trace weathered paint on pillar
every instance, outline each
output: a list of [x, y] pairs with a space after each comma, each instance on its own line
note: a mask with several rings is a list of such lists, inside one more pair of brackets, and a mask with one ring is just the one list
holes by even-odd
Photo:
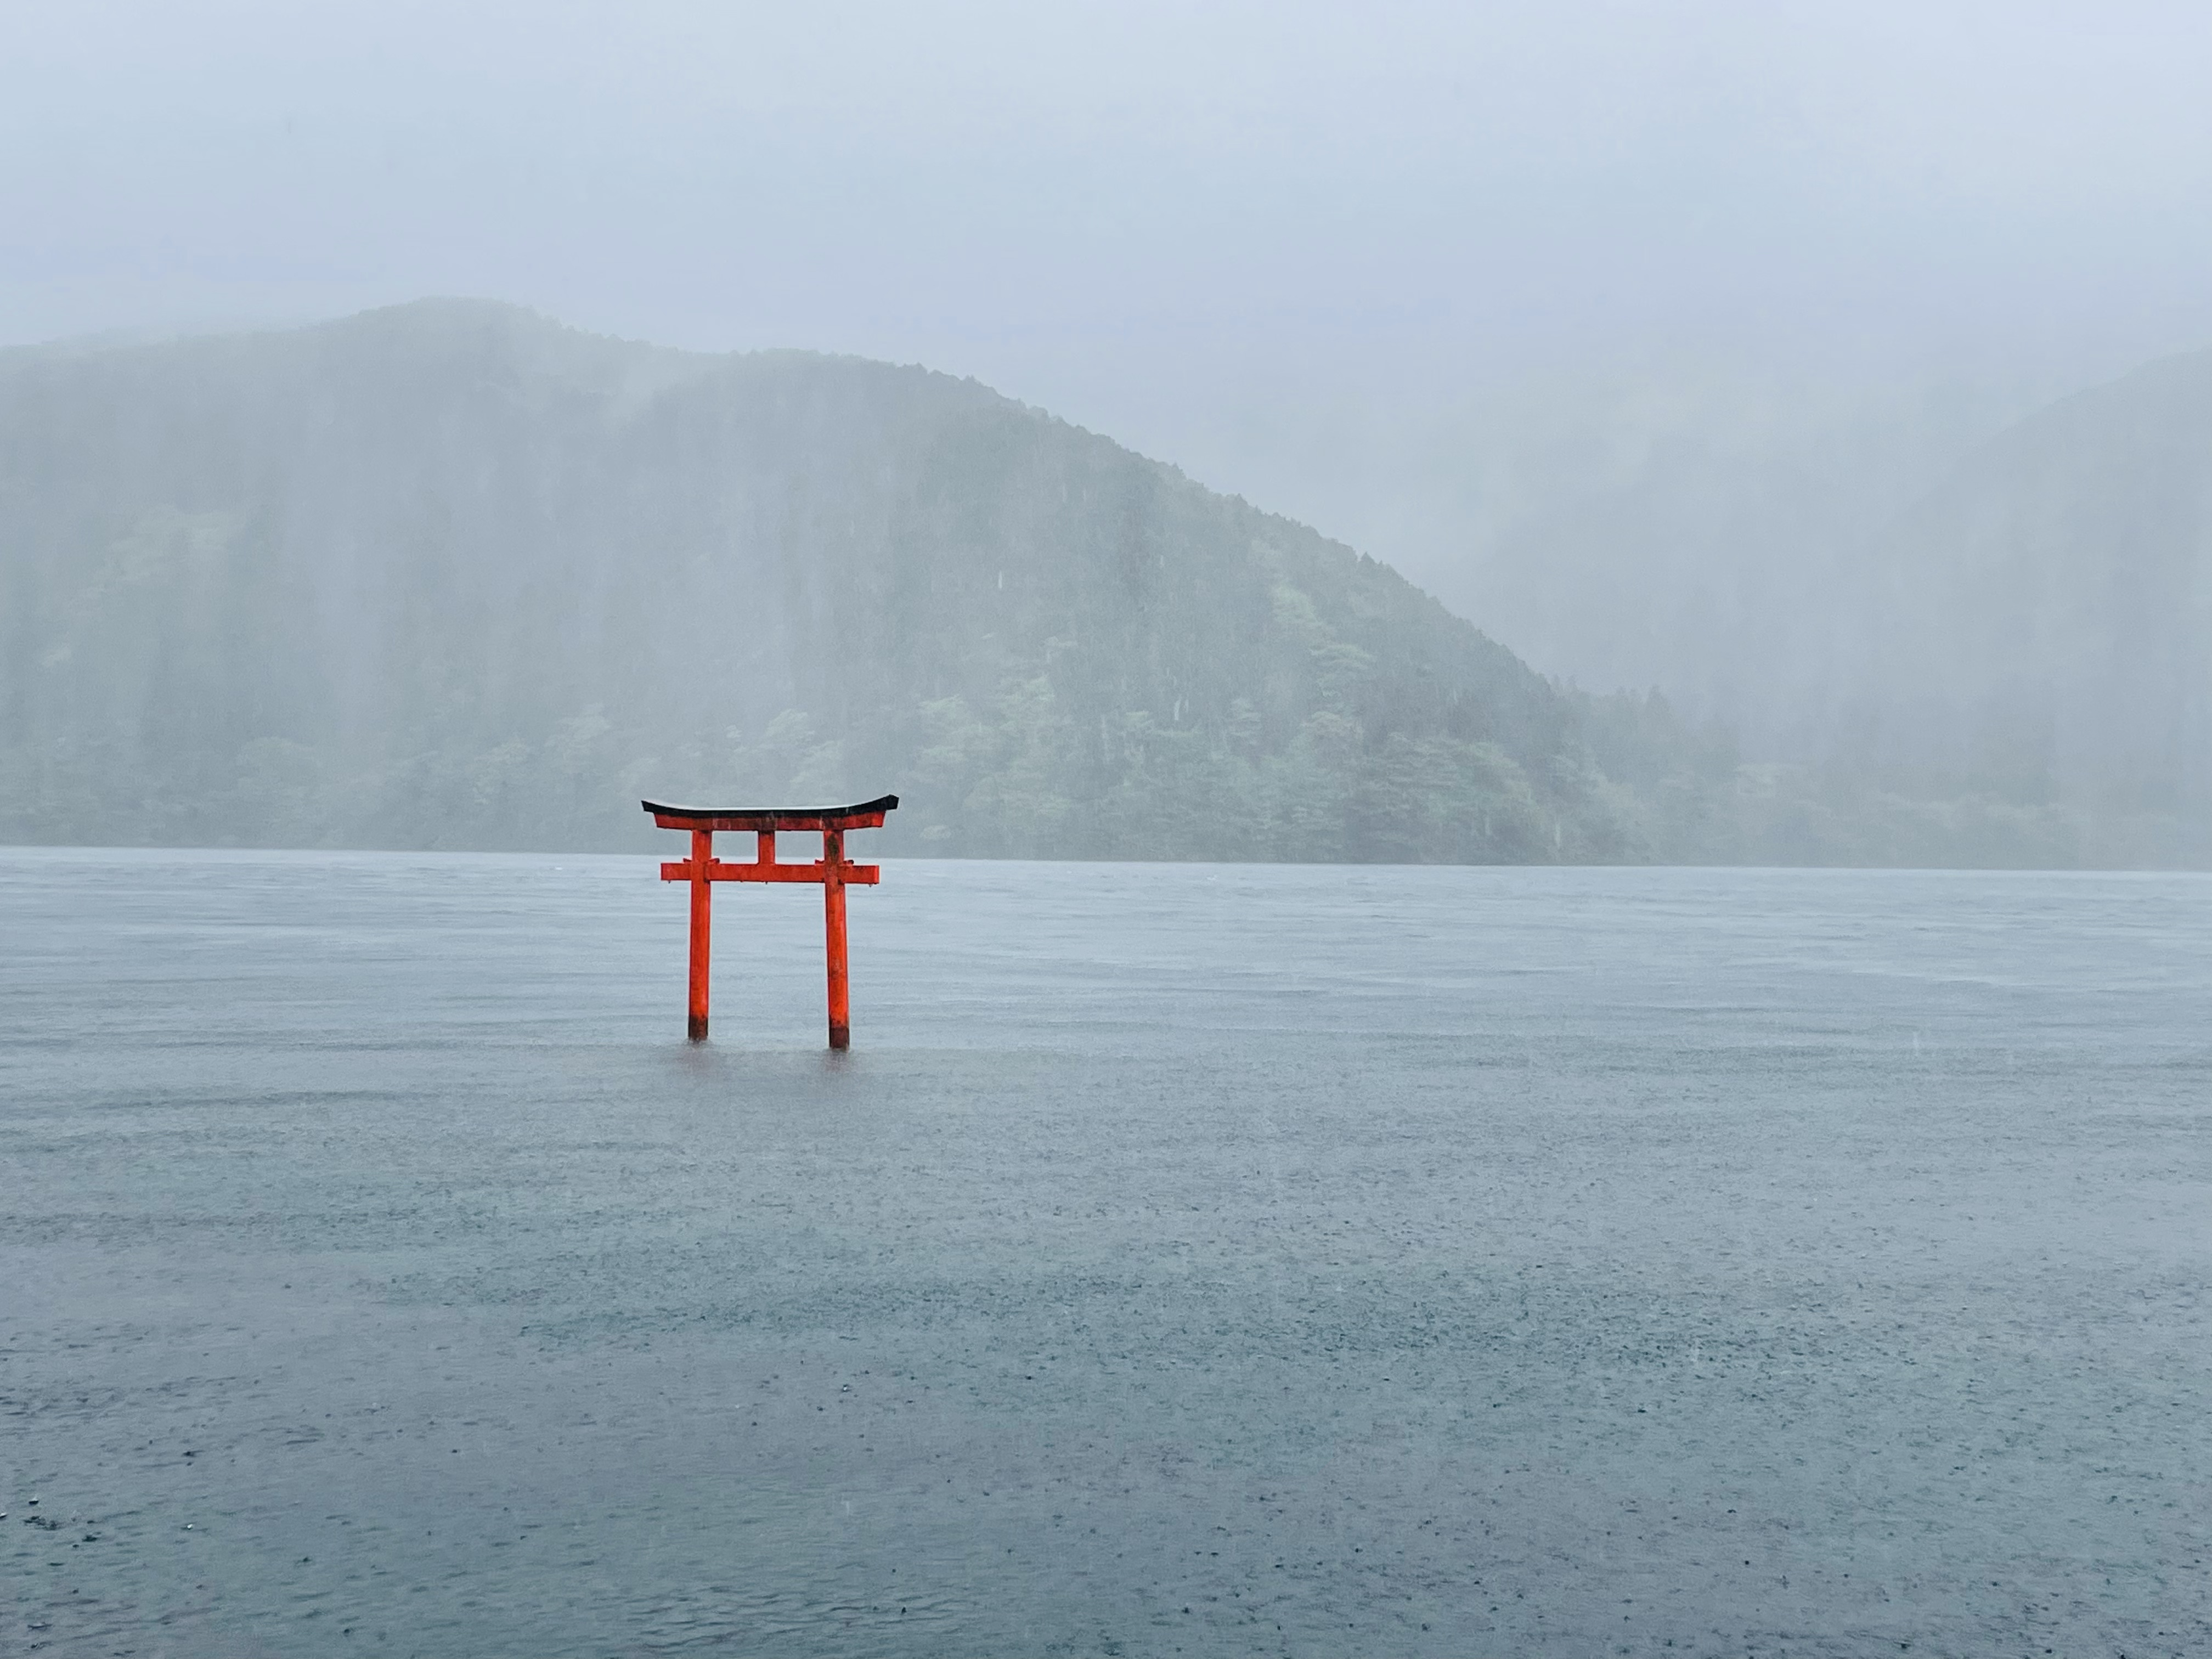
[[693, 1042], [705, 1041], [708, 1036], [711, 947], [711, 875], [713, 830], [694, 830], [691, 837], [688, 1038]]
[[842, 831], [832, 829], [823, 831], [823, 878], [829, 1040], [830, 1048], [840, 1051], [849, 1048], [849, 998]]

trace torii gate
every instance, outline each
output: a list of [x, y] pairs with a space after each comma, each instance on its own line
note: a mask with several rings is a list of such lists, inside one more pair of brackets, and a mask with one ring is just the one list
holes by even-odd
[[[690, 882], [688, 1035], [696, 1042], [708, 1037], [712, 882], [820, 883], [824, 890], [830, 1048], [842, 1051], [850, 1046], [845, 892], [847, 884], [878, 884], [880, 867], [845, 862], [842, 836], [849, 830], [883, 826], [886, 813], [899, 805], [896, 794], [849, 806], [807, 809], [694, 808], [641, 801], [658, 827], [690, 830], [692, 849], [690, 860], [660, 865], [662, 880]], [[823, 857], [811, 864], [779, 864], [775, 854], [778, 830], [818, 831], [823, 836]], [[721, 830], [750, 832], [757, 836], [756, 858], [750, 863], [724, 862], [713, 858], [713, 835]]]

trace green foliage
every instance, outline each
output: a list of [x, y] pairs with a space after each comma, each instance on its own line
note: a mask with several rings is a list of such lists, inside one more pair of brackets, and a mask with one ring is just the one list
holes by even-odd
[[[999, 856], [1426, 861], [1851, 860], [2061, 858], [2079, 843], [2047, 803], [1920, 808], [1802, 775], [1742, 769], [1725, 739], [1688, 729], [1658, 696], [1595, 699], [1553, 684], [1382, 565], [980, 387], [913, 369], [793, 354], [697, 359], [587, 338], [499, 307], [425, 305], [295, 333], [0, 363], [0, 839], [40, 841], [641, 848], [658, 844], [636, 799], [819, 804], [897, 790], [906, 803], [876, 843], [887, 852]], [[2008, 780], [2034, 761], [2017, 744], [1991, 749]]]

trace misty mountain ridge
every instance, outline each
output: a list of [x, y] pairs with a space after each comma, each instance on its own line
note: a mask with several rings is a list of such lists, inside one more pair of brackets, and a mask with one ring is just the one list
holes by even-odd
[[2212, 820], [2212, 349], [2163, 359], [2035, 412], [1979, 446], [1867, 544], [1831, 603], [1802, 629], [1798, 747], [1895, 787], [1923, 792], [1954, 782], [2024, 801], [2069, 800], [2106, 818]]
[[[1760, 760], [1844, 759], [1895, 745], [1881, 766], [1900, 787], [1920, 791], [1991, 770], [1964, 757], [1992, 694], [2015, 697], [2069, 663], [2051, 748], [2060, 791], [2104, 794], [2112, 768], [2087, 752], [2114, 738], [2143, 778], [2195, 770], [2209, 744], [2174, 742], [2151, 759], [2143, 736], [2169, 722], [2143, 710], [2202, 702], [2211, 631], [2203, 602], [2212, 355], [2200, 351], [2154, 362], [2081, 392], [1891, 364], [1821, 372], [1689, 356], [1477, 386], [1451, 406], [1364, 410], [1309, 429], [1290, 411], [1279, 434], [1315, 483], [1281, 479], [1282, 495], [1393, 562], [1547, 672], [1598, 690], [1657, 684], [1693, 717], [1722, 720]], [[1929, 516], [1946, 500], [1957, 522], [1938, 532]], [[2002, 580], [1976, 582], [1975, 568], [2008, 569]], [[2130, 584], [2139, 599], [2110, 610]]]
[[[592, 337], [492, 302], [427, 301], [283, 332], [0, 356], [0, 838], [33, 841], [613, 848], [653, 845], [637, 796], [780, 801], [901, 792], [884, 850], [1022, 855], [1504, 861], [2069, 862], [2195, 857], [2190, 790], [2106, 789], [2093, 812], [2049, 779], [1967, 779], [1957, 766], [1742, 765], [1725, 734], [1688, 726], [1656, 695], [1591, 697], [1553, 682], [1375, 561], [975, 384], [921, 369], [787, 350], [711, 356]], [[1915, 519], [1941, 544], [1946, 509], [1986, 527], [2002, 513], [1942, 506], [2008, 488], [1996, 462]]]

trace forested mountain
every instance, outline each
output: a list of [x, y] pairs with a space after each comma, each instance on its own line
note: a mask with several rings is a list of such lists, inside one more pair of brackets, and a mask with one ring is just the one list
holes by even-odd
[[291, 332], [84, 352], [18, 352], [0, 364], [0, 836], [40, 840], [584, 847], [650, 844], [636, 797], [799, 801], [901, 792], [887, 846], [983, 854], [1518, 860], [1651, 857], [1682, 833], [1662, 817], [1701, 795], [1706, 755], [1652, 709], [1564, 696], [1498, 645], [1374, 562], [983, 388], [919, 369], [793, 353], [693, 356], [588, 337], [501, 306], [435, 301]]
[[1687, 729], [1656, 696], [1590, 697], [1552, 683], [1382, 564], [975, 384], [911, 368], [787, 351], [708, 356], [595, 337], [490, 303], [439, 301], [282, 333], [0, 353], [0, 841], [609, 848], [654, 845], [637, 797], [769, 803], [902, 793], [884, 850], [1012, 855], [1469, 860], [1714, 860], [2065, 863], [2097, 854], [2096, 827], [2055, 793], [1811, 767], [1740, 767], [1726, 738]]

